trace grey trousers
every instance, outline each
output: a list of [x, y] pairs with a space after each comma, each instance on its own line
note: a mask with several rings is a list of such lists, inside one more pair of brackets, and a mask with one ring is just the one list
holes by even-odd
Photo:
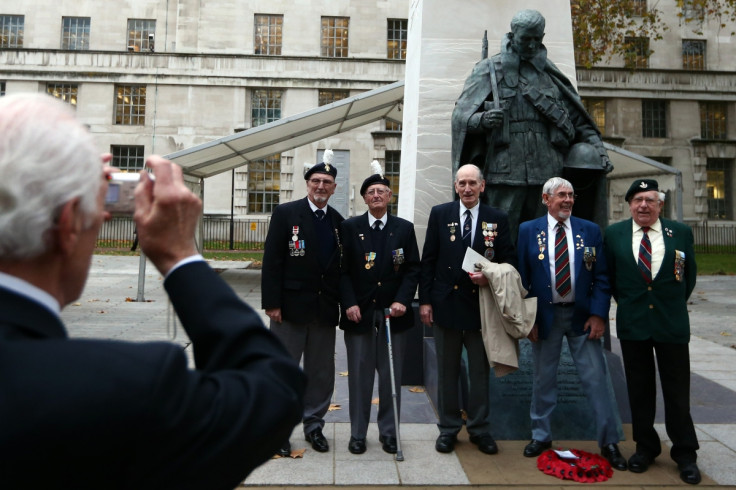
[[[396, 437], [396, 432], [391, 385], [391, 379], [385, 321], [383, 314], [377, 311], [373, 321], [378, 328], [365, 333], [353, 333], [348, 331], [344, 333], [348, 364], [349, 410], [351, 425], [351, 436], [357, 439], [365, 439], [370, 419], [375, 373], [378, 372], [378, 383], [379, 403], [377, 419], [379, 434], [385, 437]], [[396, 332], [392, 331], [392, 348], [397, 399], [397, 408], [400, 415], [400, 394], [403, 358], [403, 354], [406, 343], [406, 332]]]
[[307, 382], [304, 400], [303, 426], [305, 435], [316, 429], [324, 427], [324, 416], [327, 412], [334, 392], [335, 376], [335, 349], [336, 327], [323, 324], [317, 320], [304, 324], [296, 324], [286, 321], [279, 323], [272, 320], [270, 324], [270, 329], [281, 341], [294, 359], [299, 363], [303, 356], [302, 368], [307, 377]]

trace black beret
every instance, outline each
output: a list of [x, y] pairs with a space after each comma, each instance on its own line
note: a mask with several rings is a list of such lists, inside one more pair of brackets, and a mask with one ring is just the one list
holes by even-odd
[[364, 196], [367, 190], [371, 185], [378, 184], [382, 184], [390, 188], [390, 181], [380, 174], [374, 174], [365, 179], [360, 189], [360, 195]]
[[633, 182], [628, 190], [625, 195], [625, 201], [629, 201], [634, 195], [640, 192], [655, 191], [659, 190], [657, 181], [652, 179], [638, 179]]
[[304, 176], [305, 180], [309, 180], [313, 173], [321, 173], [330, 175], [336, 179], [337, 169], [334, 165], [322, 162], [313, 166], [306, 172]]

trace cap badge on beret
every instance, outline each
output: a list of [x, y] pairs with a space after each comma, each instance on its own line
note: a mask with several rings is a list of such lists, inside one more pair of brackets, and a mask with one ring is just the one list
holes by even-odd
[[649, 186], [648, 185], [646, 182], [642, 181], [639, 186], [640, 188], [645, 189]]

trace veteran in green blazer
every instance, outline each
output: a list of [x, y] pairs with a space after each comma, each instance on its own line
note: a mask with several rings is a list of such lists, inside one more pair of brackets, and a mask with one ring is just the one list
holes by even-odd
[[695, 286], [697, 269], [694, 255], [692, 230], [684, 224], [660, 218], [661, 202], [657, 181], [649, 179], [638, 179], [632, 183], [625, 197], [629, 205], [632, 218], [612, 225], [605, 230], [604, 249], [609, 268], [611, 291], [617, 303], [616, 329], [621, 345], [632, 417], [633, 437], [636, 443], [636, 451], [629, 461], [629, 470], [643, 473], [661, 452], [660, 438], [653, 427], [656, 409], [655, 354], [663, 393], [667, 434], [673, 443], [670, 456], [678, 465], [681, 479], [686, 483], [697, 484], [701, 478], [696, 462], [698, 443], [690, 413], [689, 319], [687, 309], [687, 301]]

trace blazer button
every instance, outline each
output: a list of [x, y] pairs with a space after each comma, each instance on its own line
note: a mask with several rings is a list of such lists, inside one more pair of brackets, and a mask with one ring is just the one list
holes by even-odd
[[459, 288], [459, 286], [458, 285], [454, 285], [453, 288], [454, 290], [458, 290]]
[[472, 289], [472, 293], [475, 293], [476, 291], [476, 289]]
[[652, 291], [653, 288], [650, 286], [647, 287], [648, 291]]
[[375, 303], [376, 303], [376, 299], [373, 299], [372, 302]]
[[380, 280], [377, 284], [378, 287], [379, 285], [379, 287], [383, 285], [381, 283]]
[[654, 309], [654, 305], [652, 304], [650, 304], [649, 307], [649, 309]]

